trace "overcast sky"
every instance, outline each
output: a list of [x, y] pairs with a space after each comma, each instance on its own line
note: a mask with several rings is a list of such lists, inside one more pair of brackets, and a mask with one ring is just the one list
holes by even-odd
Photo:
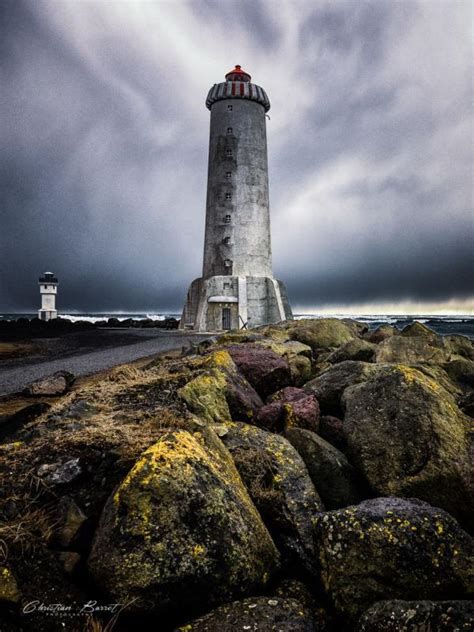
[[204, 102], [209, 88], [238, 63], [267, 91], [271, 102], [268, 136], [274, 273], [285, 282], [295, 308], [416, 301], [467, 305], [472, 296], [473, 257], [472, 140], [472, 4], [454, 0], [346, 2], [226, 0], [160, 1], [0, 0], [0, 311], [28, 311], [38, 308], [37, 276], [50, 269], [60, 277], [59, 310], [180, 311], [190, 281], [201, 273], [204, 230], [209, 118]]

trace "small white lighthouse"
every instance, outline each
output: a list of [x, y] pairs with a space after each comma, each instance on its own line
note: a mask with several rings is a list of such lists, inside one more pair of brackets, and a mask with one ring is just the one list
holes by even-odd
[[40, 292], [42, 301], [41, 309], [38, 312], [38, 316], [40, 320], [48, 321], [57, 318], [56, 300], [58, 281], [53, 272], [45, 272], [39, 279]]

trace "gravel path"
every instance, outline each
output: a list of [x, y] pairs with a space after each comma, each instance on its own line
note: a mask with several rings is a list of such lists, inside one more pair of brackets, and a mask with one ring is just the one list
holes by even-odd
[[162, 352], [181, 348], [200, 341], [210, 337], [210, 334], [186, 334], [174, 331], [159, 331], [155, 332], [134, 330], [130, 335], [136, 337], [147, 336], [146, 340], [84, 353], [79, 352], [71, 356], [38, 362], [7, 369], [0, 369], [0, 395], [18, 392], [31, 382], [60, 370], [67, 370], [78, 376], [90, 375], [112, 367]]

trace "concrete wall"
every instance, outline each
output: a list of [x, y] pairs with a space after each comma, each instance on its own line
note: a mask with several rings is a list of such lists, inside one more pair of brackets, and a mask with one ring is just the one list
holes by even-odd
[[240, 329], [245, 323], [249, 328], [269, 323], [276, 323], [293, 317], [291, 311], [283, 284], [271, 277], [258, 277], [254, 276], [240, 277], [232, 277], [219, 275], [206, 279], [196, 279], [190, 287], [180, 324], [180, 329], [190, 328], [202, 331], [218, 331], [222, 329], [222, 307], [229, 307], [231, 311], [231, 329]]
[[[225, 99], [212, 104], [211, 115], [204, 257], [203, 279], [218, 275], [272, 277], [268, 183], [265, 107], [256, 102], [239, 99]], [[225, 260], [232, 261], [232, 268], [225, 267]], [[230, 214], [230, 223], [224, 219]], [[230, 127], [233, 133], [227, 133]], [[229, 243], [225, 243], [227, 236]]]

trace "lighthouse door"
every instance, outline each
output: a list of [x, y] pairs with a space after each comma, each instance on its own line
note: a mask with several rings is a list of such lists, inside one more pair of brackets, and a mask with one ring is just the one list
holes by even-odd
[[231, 309], [228, 307], [223, 307], [222, 310], [222, 329], [226, 330], [230, 330], [231, 328]]

